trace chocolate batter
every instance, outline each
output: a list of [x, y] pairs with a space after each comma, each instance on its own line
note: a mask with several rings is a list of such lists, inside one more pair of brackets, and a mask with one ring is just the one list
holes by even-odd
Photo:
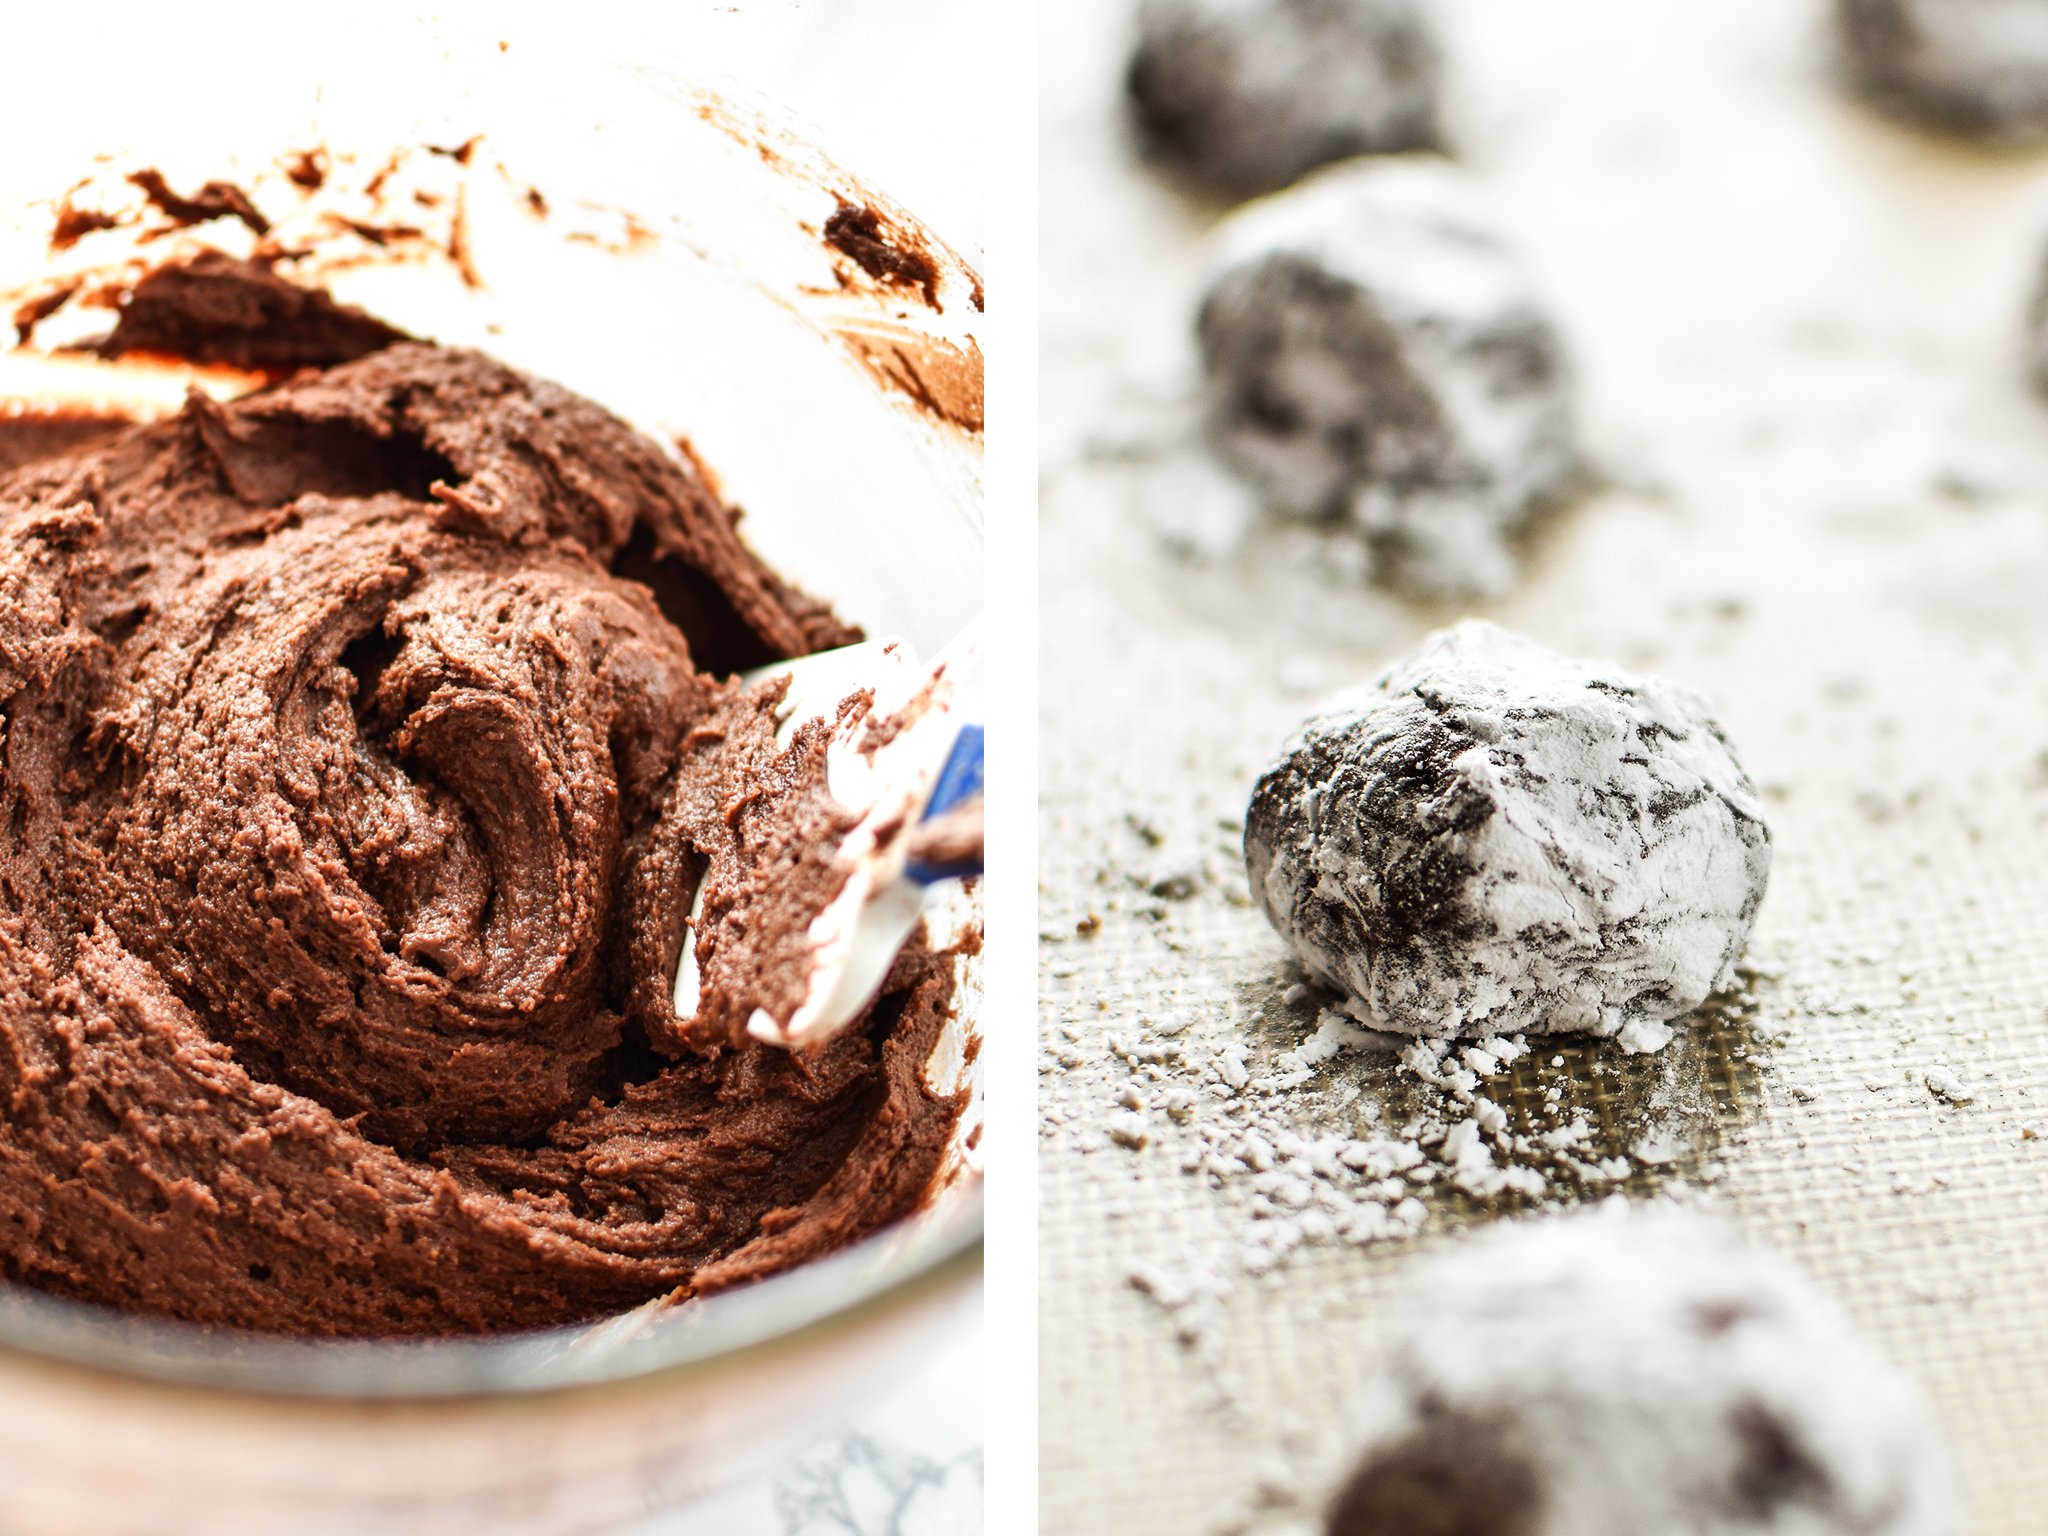
[[[730, 1286], [830, 1251], [911, 1209], [927, 1192], [962, 1104], [929, 1091], [922, 1070], [953, 1003], [948, 959], [913, 945], [864, 1023], [806, 1056], [743, 1042], [748, 977], [779, 973], [747, 953], [737, 898], [811, 900], [836, 889], [819, 724], [777, 753], [769, 695], [718, 679], [736, 668], [846, 642], [853, 632], [767, 570], [736, 537], [732, 515], [692, 473], [591, 402], [477, 355], [404, 339], [321, 312], [317, 344], [349, 355], [224, 406], [195, 395], [179, 416], [0, 472], [0, 949], [0, 1275], [73, 1297], [209, 1323], [338, 1336], [486, 1331], [557, 1323]], [[708, 870], [701, 1014], [686, 1030], [669, 1000], [690, 892]]]

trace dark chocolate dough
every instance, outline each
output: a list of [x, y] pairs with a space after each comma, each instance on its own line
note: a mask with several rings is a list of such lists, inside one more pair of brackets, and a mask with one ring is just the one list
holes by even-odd
[[150, 270], [124, 297], [115, 328], [91, 349], [106, 358], [136, 353], [164, 354], [192, 361], [274, 372], [349, 361], [408, 337], [405, 333], [357, 309], [338, 304], [323, 292], [292, 284], [259, 265], [207, 250], [188, 260]]
[[[75, 1298], [203, 1322], [335, 1336], [480, 1331], [559, 1323], [733, 1285], [834, 1249], [913, 1208], [928, 1192], [961, 1104], [928, 1089], [922, 1071], [953, 1003], [949, 960], [913, 945], [862, 1024], [803, 1057], [737, 1040], [756, 998], [725, 982], [765, 973], [742, 925], [706, 921], [701, 1027], [684, 1030], [668, 999], [692, 881], [766, 900], [818, 899], [840, 878], [817, 842], [836, 814], [822, 793], [822, 725], [776, 753], [770, 693], [745, 694], [726, 671], [847, 641], [854, 634], [763, 566], [737, 539], [731, 514], [686, 467], [588, 401], [475, 354], [403, 340], [224, 405], [195, 396], [177, 417], [59, 452], [0, 475], [0, 1014], [0, 1275]], [[351, 321], [340, 348], [375, 337]]]

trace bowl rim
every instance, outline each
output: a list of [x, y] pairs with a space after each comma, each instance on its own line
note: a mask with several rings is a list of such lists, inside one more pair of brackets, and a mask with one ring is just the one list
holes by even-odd
[[55, 1296], [15, 1282], [0, 1281], [0, 1366], [27, 1361], [166, 1385], [300, 1401], [518, 1399], [680, 1375], [834, 1337], [978, 1280], [982, 1269], [984, 1193], [980, 1174], [970, 1174], [924, 1210], [837, 1252], [727, 1292], [675, 1302], [660, 1297], [630, 1311], [584, 1323], [492, 1335], [321, 1339], [191, 1323]]

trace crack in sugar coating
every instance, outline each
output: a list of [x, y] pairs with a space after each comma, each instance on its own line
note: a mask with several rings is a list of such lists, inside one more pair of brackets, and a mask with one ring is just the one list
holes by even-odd
[[0, 1022], [0, 1274], [70, 1296], [207, 1322], [336, 1335], [475, 1331], [561, 1322], [736, 1283], [835, 1248], [915, 1206], [931, 1185], [961, 1103], [930, 1091], [922, 1072], [951, 1008], [951, 964], [914, 945], [861, 1025], [806, 1057], [735, 1042], [763, 972], [741, 926], [706, 937], [703, 1025], [687, 1030], [667, 999], [691, 877], [819, 905], [838, 889], [820, 726], [775, 747], [772, 691], [747, 693], [720, 673], [847, 641], [854, 633], [763, 566], [737, 539], [732, 516], [688, 470], [589, 401], [474, 354], [403, 340], [224, 405], [196, 396], [175, 416], [0, 481]]

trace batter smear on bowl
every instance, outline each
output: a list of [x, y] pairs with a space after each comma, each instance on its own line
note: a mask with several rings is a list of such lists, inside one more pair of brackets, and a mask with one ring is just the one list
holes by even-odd
[[[480, 356], [340, 323], [324, 300], [260, 339], [263, 366], [313, 365], [227, 405], [194, 395], [178, 415], [0, 473], [0, 1095], [0, 1275], [64, 1295], [186, 1320], [310, 1334], [428, 1334], [545, 1326], [735, 1285], [835, 1249], [916, 1207], [940, 1168], [963, 1101], [930, 1088], [924, 1070], [953, 1006], [952, 958], [913, 943], [860, 1024], [804, 1055], [746, 1042], [742, 1022], [761, 999], [728, 980], [764, 973], [734, 923], [700, 937], [704, 1000], [687, 1028], [669, 1000], [695, 884], [797, 901], [836, 889], [821, 721], [776, 748], [773, 690], [743, 691], [732, 670], [848, 642], [855, 633], [767, 569], [736, 537], [733, 514], [684, 466], [592, 402]], [[218, 300], [217, 271], [184, 287]]]

